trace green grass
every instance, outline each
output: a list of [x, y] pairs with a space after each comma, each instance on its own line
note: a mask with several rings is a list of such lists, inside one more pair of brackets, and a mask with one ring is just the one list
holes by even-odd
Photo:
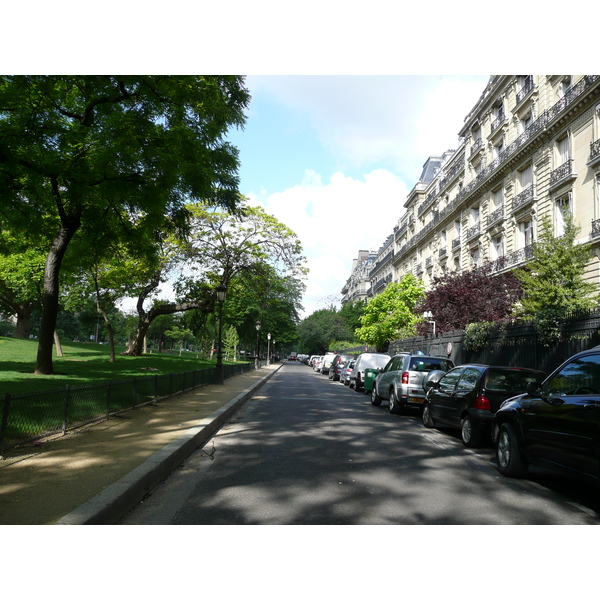
[[109, 362], [109, 346], [89, 343], [62, 343], [63, 357], [54, 356], [53, 361], [55, 375], [33, 375], [38, 347], [37, 340], [23, 340], [4, 337], [0, 337], [0, 399], [8, 393], [15, 395], [28, 392], [38, 392], [71, 386], [127, 380], [132, 378], [183, 372], [214, 367], [216, 361], [199, 360], [196, 353], [189, 352], [169, 354], [156, 352], [138, 357], [131, 357], [119, 355], [125, 348], [116, 348], [116, 363]]

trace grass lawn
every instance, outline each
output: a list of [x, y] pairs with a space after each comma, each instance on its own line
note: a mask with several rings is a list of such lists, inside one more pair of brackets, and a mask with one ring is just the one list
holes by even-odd
[[112, 381], [121, 381], [137, 377], [183, 372], [213, 367], [216, 361], [200, 360], [196, 353], [188, 352], [170, 354], [157, 352], [137, 357], [120, 356], [125, 347], [116, 347], [116, 363], [109, 362], [109, 346], [90, 343], [62, 343], [63, 357], [53, 357], [55, 376], [33, 375], [37, 353], [38, 340], [24, 340], [4, 337], [0, 337], [0, 399], [8, 393], [12, 395], [63, 388], [67, 385], [74, 386]]

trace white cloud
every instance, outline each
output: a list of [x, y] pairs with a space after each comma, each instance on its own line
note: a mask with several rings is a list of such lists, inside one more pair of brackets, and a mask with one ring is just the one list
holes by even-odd
[[353, 260], [361, 249], [378, 249], [392, 231], [404, 210], [403, 206], [408, 192], [405, 184], [396, 175], [384, 170], [377, 170], [366, 174], [362, 180], [357, 180], [338, 172], [332, 175], [328, 182], [323, 182], [321, 175], [312, 171], [306, 171], [302, 183], [284, 191], [260, 197], [251, 197], [249, 202], [262, 206], [267, 212], [292, 229], [301, 241], [310, 271], [303, 303], [306, 316], [318, 309], [328, 306], [335, 297], [339, 300], [343, 286], [350, 274]]
[[378, 163], [396, 171], [407, 180], [410, 187], [415, 183], [427, 158], [457, 146], [458, 133], [468, 112], [472, 109], [485, 87], [488, 76], [457, 77], [453, 76], [283, 76], [279, 77], [248, 77], [250, 88], [257, 93], [266, 94], [284, 106], [299, 118], [306, 118], [324, 146], [339, 159], [341, 170], [346, 165], [372, 168]]

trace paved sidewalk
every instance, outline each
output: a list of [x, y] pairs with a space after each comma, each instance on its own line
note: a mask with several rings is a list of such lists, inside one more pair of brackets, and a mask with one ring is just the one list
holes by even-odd
[[103, 422], [45, 442], [36, 447], [31, 446], [7, 452], [0, 464], [0, 525], [51, 524], [108, 524], [115, 523], [176, 468], [195, 450], [203, 445], [282, 365], [276, 364], [227, 379], [223, 385], [209, 385], [148, 406], [137, 408]]

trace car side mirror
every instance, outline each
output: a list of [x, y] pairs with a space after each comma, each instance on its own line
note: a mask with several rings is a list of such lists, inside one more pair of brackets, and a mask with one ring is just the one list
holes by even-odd
[[542, 386], [540, 383], [536, 382], [529, 382], [527, 385], [526, 390], [527, 394], [531, 396], [536, 397], [542, 398], [543, 397], [542, 390]]
[[433, 380], [431, 379], [426, 381], [425, 386], [426, 390], [428, 390], [434, 388], [436, 389], [439, 388], [439, 380]]

